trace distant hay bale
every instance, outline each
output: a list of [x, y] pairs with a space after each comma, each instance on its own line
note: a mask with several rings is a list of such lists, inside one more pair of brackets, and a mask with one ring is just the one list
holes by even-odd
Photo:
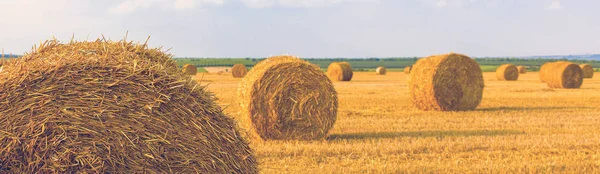
[[387, 72], [386, 68], [382, 66], [378, 66], [380, 67], [377, 67], [376, 71], [375, 71], [377, 75], [385, 75]]
[[579, 65], [583, 72], [583, 77], [586, 78], [593, 78], [594, 72], [594, 70], [592, 66], [588, 64], [581, 64]]
[[275, 56], [262, 61], [255, 65], [242, 81], [238, 89], [238, 98], [240, 102], [242, 115], [247, 128], [252, 130], [254, 137], [264, 140], [312, 140], [325, 138], [336, 121], [338, 104], [337, 94], [332, 83], [319, 67], [308, 62], [292, 56]]
[[232, 74], [234, 78], [242, 78], [246, 75], [248, 71], [247, 67], [243, 64], [235, 64], [231, 69]]
[[457, 111], [474, 110], [481, 102], [484, 85], [483, 76], [479, 64], [469, 57], [461, 54], [449, 53], [451, 54], [438, 55], [432, 56], [418, 60], [412, 67], [408, 85], [412, 100], [416, 107], [422, 110]]
[[406, 66], [404, 69], [404, 73], [406, 74], [410, 74], [412, 67], [410, 66]]
[[580, 88], [583, 82], [583, 76], [584, 74], [582, 70], [579, 65], [569, 62], [555, 62], [549, 66], [550, 70], [549, 70], [546, 78], [546, 82], [550, 88]]
[[197, 73], [197, 67], [193, 65], [189, 64], [185, 64], [182, 68], [182, 72], [187, 75], [196, 75]]
[[55, 41], [46, 41], [36, 49], [20, 58], [9, 62], [0, 73], [0, 145], [0, 173], [257, 173], [257, 163], [247, 142], [243, 139], [231, 118], [225, 115], [215, 101], [214, 95], [181, 71], [169, 55], [157, 49], [148, 49], [143, 45], [123, 41], [117, 42], [99, 40], [91, 42], [71, 42], [65, 45]]
[[506, 64], [499, 66], [496, 70], [496, 75], [498, 80], [505, 81], [514, 81], [518, 80], [519, 75], [519, 71], [517, 67], [515, 65], [511, 64]]
[[353, 71], [351, 66], [349, 63], [345, 62], [334, 62], [329, 65], [327, 70], [327, 74], [329, 78], [335, 81], [349, 81], [351, 80], [353, 75]]
[[517, 66], [518, 72], [521, 74], [526, 74], [527, 72], [527, 67], [523, 66]]
[[546, 81], [546, 74], [548, 74], [549, 67], [548, 69], [548, 67], [553, 63], [555, 62], [548, 62], [546, 63], [545, 63], [540, 67], [539, 76], [540, 81], [545, 83]]

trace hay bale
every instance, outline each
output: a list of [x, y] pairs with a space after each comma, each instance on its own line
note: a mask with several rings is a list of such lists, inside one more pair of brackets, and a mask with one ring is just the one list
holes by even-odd
[[406, 66], [404, 69], [404, 73], [406, 74], [410, 74], [412, 67], [410, 66]]
[[241, 82], [238, 89], [238, 97], [240, 102], [242, 115], [247, 128], [254, 134], [254, 138], [259, 138], [263, 140], [312, 140], [325, 138], [336, 121], [338, 103], [337, 94], [332, 83], [319, 67], [308, 62], [292, 56], [275, 56], [259, 62], [254, 67]]
[[594, 72], [594, 70], [592, 66], [588, 64], [581, 64], [579, 65], [583, 72], [583, 77], [586, 78], [593, 78]]
[[545, 78], [547, 85], [551, 88], [580, 88], [583, 82], [583, 72], [579, 65], [569, 62], [556, 62], [547, 67], [551, 69], [549, 69], [546, 79]]
[[378, 66], [380, 67], [377, 67], [375, 72], [376, 72], [377, 75], [385, 75], [387, 72], [386, 68], [382, 66]]
[[482, 98], [482, 94], [484, 86], [483, 76], [479, 64], [467, 56], [459, 54], [451, 53], [450, 54], [438, 55], [432, 56], [418, 60], [412, 67], [408, 85], [412, 100], [416, 107], [422, 110], [455, 111], [474, 110], [479, 104]]
[[527, 72], [527, 67], [523, 66], [517, 66], [518, 72], [521, 74], [526, 74]]
[[546, 82], [546, 74], [548, 74], [549, 67], [548, 69], [548, 67], [555, 62], [548, 62], [546, 63], [545, 63], [540, 67], [539, 76], [540, 81], [544, 83]]
[[553, 68], [551, 68], [553, 64], [557, 63], [566, 62], [564, 61], [558, 61], [556, 62], [549, 62], [545, 63], [540, 67], [539, 76], [541, 82], [546, 83], [548, 78], [547, 74], [549, 74], [552, 69]]
[[352, 68], [350, 64], [346, 62], [334, 62], [329, 65], [327, 70], [327, 74], [329, 78], [335, 81], [349, 81], [352, 79], [353, 73]]
[[37, 49], [10, 63], [0, 74], [0, 133], [0, 173], [197, 173], [257, 173], [257, 163], [248, 144], [240, 135], [232, 119], [225, 115], [215, 101], [214, 95], [182, 73], [170, 56], [157, 49], [147, 49], [145, 45], [97, 40], [93, 42], [73, 42], [66, 44], [50, 41], [45, 42]]
[[182, 72], [185, 74], [190, 75], [196, 75], [197, 73], [197, 67], [193, 65], [189, 64], [185, 64], [182, 68]]
[[232, 74], [234, 78], [242, 78], [246, 75], [248, 71], [247, 67], [243, 64], [235, 64], [231, 69]]
[[518, 79], [519, 75], [519, 71], [515, 65], [511, 64], [506, 64], [499, 66], [496, 70], [496, 75], [498, 80], [505, 81], [515, 81]]

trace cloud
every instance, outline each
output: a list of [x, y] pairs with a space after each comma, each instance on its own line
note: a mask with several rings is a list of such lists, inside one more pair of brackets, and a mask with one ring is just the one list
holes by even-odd
[[276, 5], [282, 6], [285, 7], [321, 7], [348, 2], [379, 2], [379, 0], [241, 0], [245, 5], [251, 8], [265, 8], [272, 7]]
[[548, 7], [548, 9], [555, 10], [559, 10], [563, 8], [559, 0], [553, 0], [553, 1]]
[[149, 8], [159, 6], [171, 7], [176, 10], [190, 9], [207, 4], [220, 6], [223, 5], [225, 0], [126, 0], [114, 7], [109, 9], [109, 13], [116, 14], [124, 14], [131, 13], [138, 9], [143, 8]]

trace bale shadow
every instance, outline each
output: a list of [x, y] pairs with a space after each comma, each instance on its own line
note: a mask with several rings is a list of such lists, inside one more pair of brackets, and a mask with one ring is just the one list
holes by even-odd
[[404, 132], [364, 132], [341, 134], [332, 134], [326, 139], [331, 140], [349, 140], [372, 139], [386, 139], [406, 137], [424, 138], [431, 137], [436, 137], [440, 138], [449, 137], [459, 137], [482, 136], [495, 136], [514, 135], [525, 134], [525, 131], [513, 130], [456, 130], [442, 130], [438, 131], [426, 131]]
[[591, 107], [492, 107], [488, 108], [479, 108], [474, 111], [523, 111], [542, 110], [557, 110], [574, 109], [578, 110], [587, 109], [591, 109]]

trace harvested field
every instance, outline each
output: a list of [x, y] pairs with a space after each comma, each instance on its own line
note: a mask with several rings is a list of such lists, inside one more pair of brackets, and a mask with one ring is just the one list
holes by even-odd
[[231, 67], [224, 66], [222, 67], [202, 67], [209, 73], [226, 73], [231, 72]]
[[[412, 105], [406, 84], [407, 75], [402, 72], [388, 72], [386, 76], [376, 75], [371, 72], [355, 72], [352, 83], [334, 82], [339, 98], [338, 119], [327, 140], [305, 142], [301, 141], [269, 141], [261, 143], [251, 143], [251, 147], [255, 150], [261, 173], [463, 173], [546, 173], [550, 172], [585, 173], [600, 173], [600, 125], [600, 76], [586, 79], [581, 89], [551, 89], [545, 84], [539, 82], [538, 71], [520, 75], [518, 82], [497, 81], [495, 72], [484, 72], [485, 86], [481, 103], [476, 110], [465, 112], [450, 112], [420, 111]], [[239, 106], [235, 104], [238, 84], [241, 80], [228, 76], [208, 74], [203, 78], [212, 81], [207, 90], [215, 92], [220, 104], [227, 107], [224, 112], [239, 119]], [[200, 79], [201, 75], [197, 75], [195, 79]]]

